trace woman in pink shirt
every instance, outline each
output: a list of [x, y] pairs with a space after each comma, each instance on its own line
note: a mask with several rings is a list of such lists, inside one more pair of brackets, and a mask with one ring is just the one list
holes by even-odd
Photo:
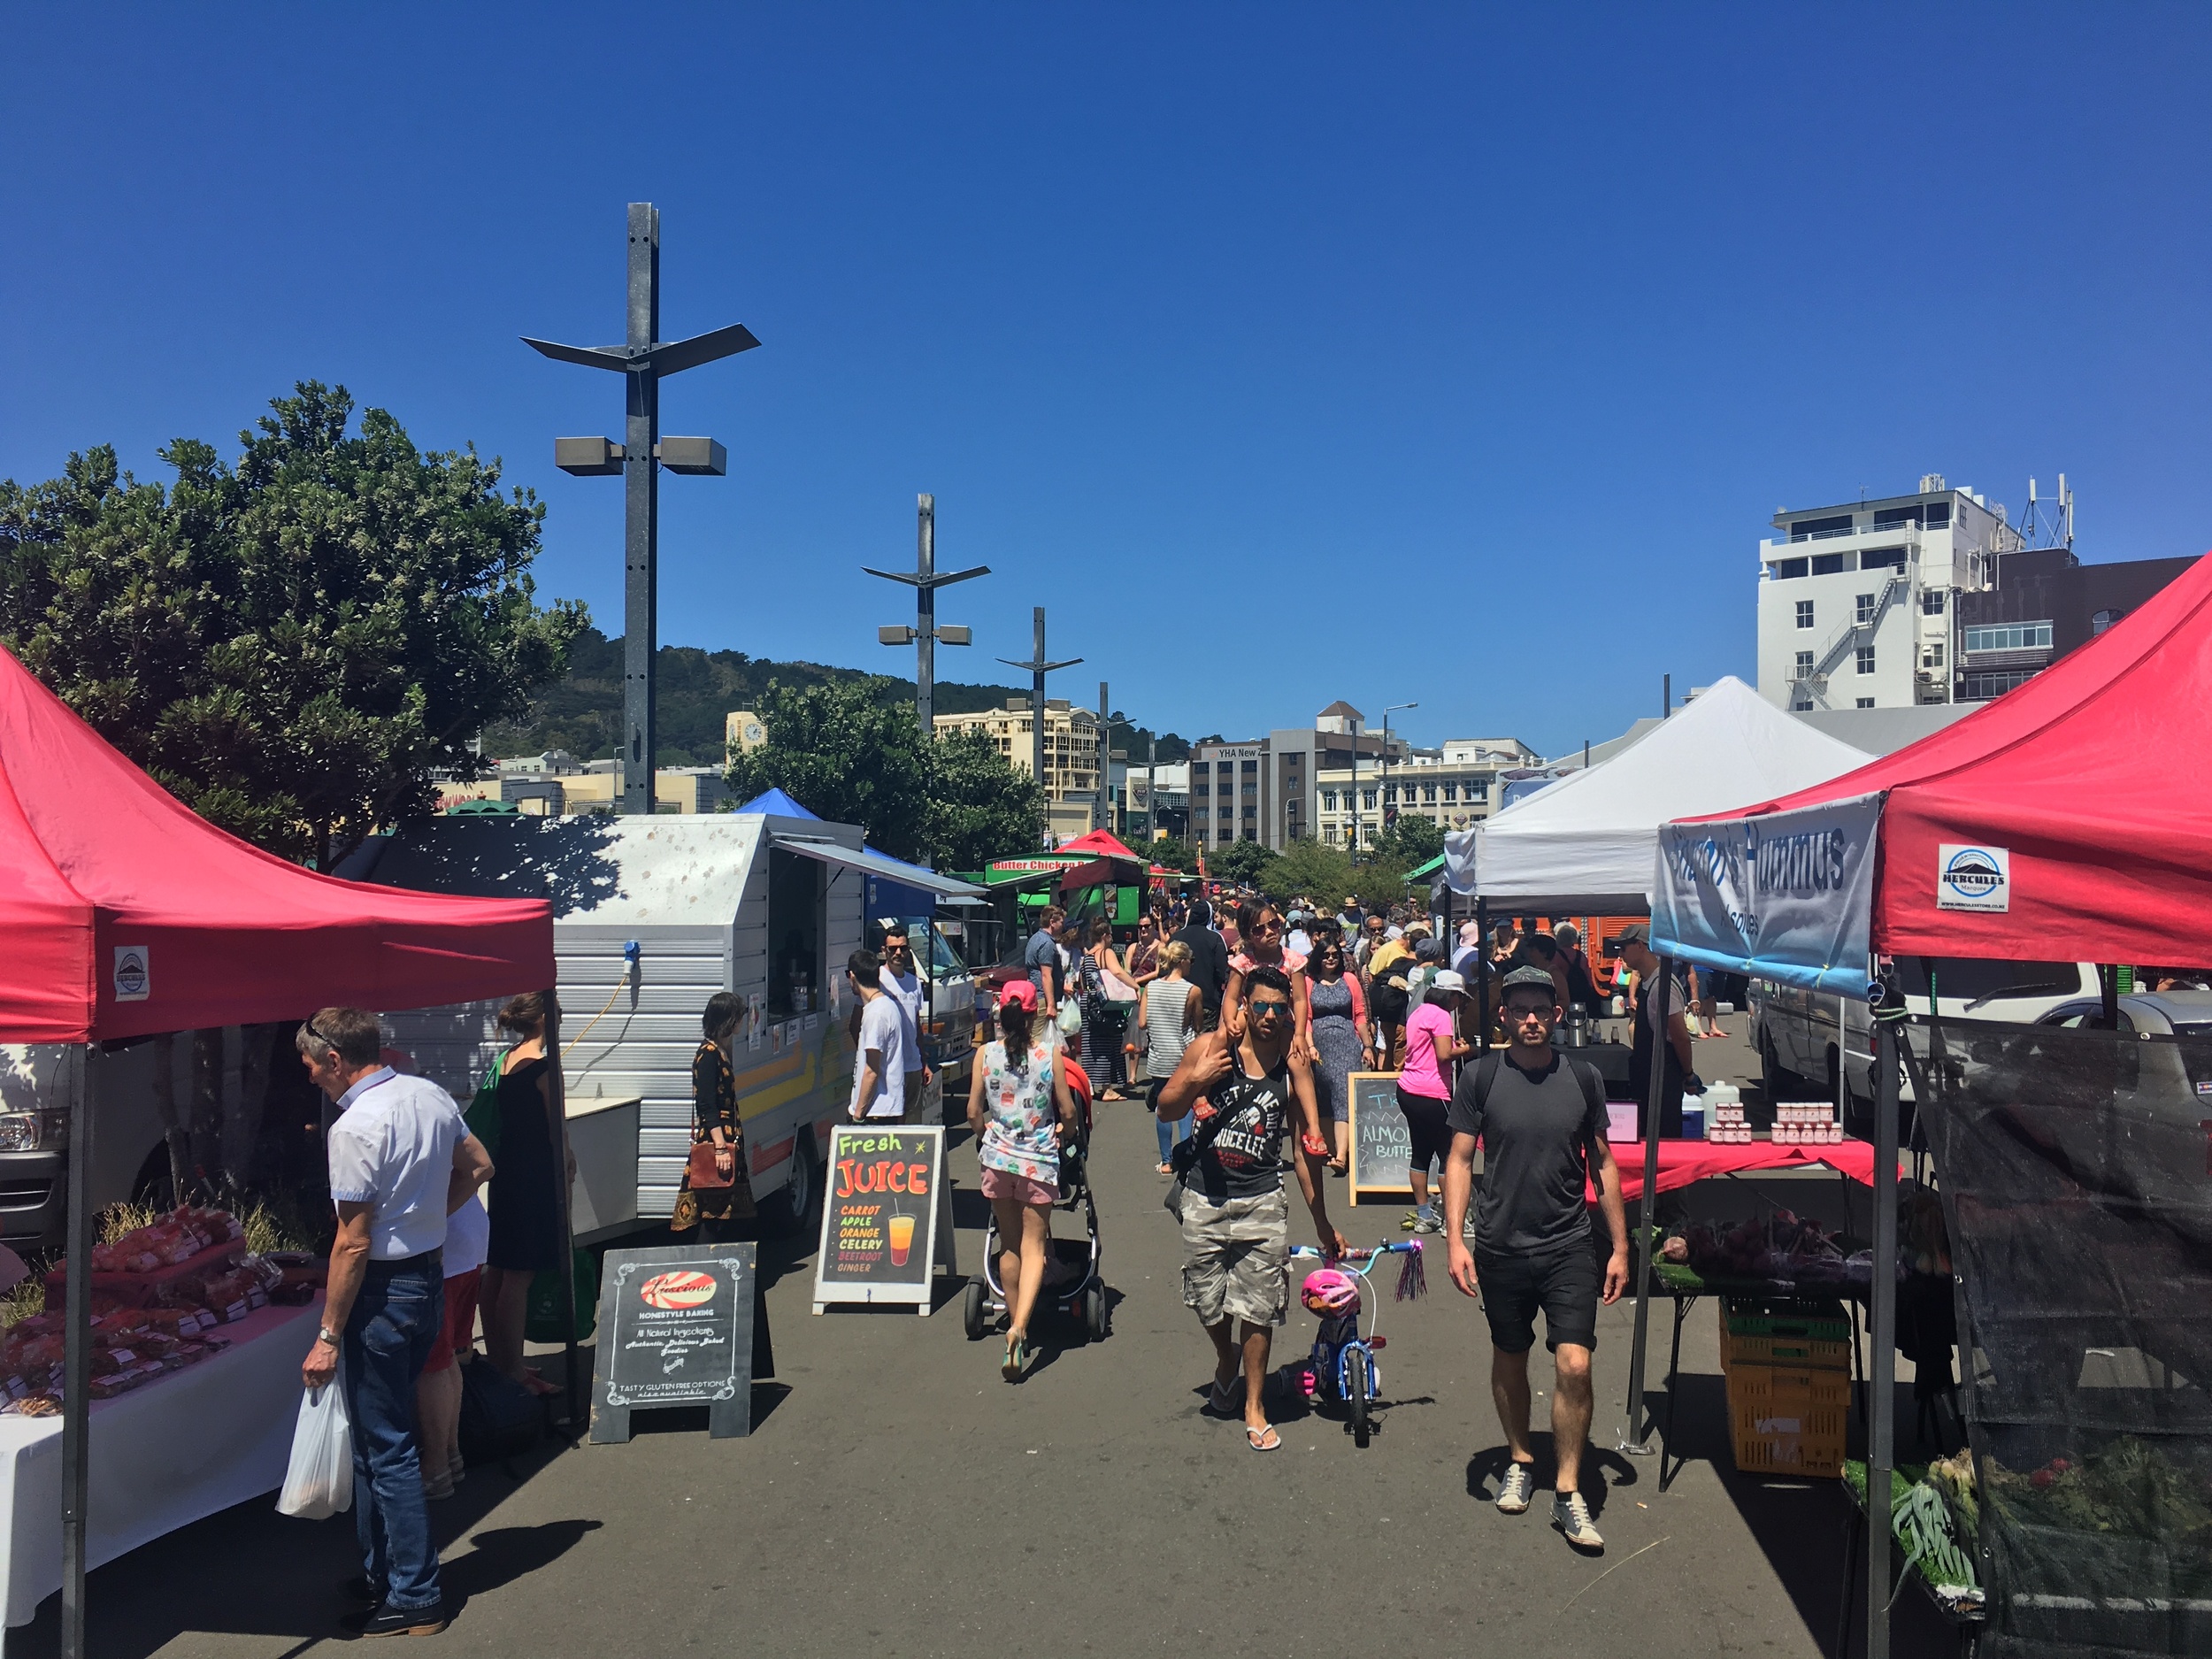
[[1447, 968], [1433, 974], [1423, 1002], [1409, 1015], [1405, 1028], [1405, 1054], [1396, 1087], [1397, 1102], [1408, 1123], [1410, 1140], [1409, 1183], [1416, 1207], [1401, 1225], [1418, 1233], [1440, 1233], [1441, 1220], [1436, 1205], [1431, 1201], [1428, 1169], [1432, 1157], [1441, 1168], [1448, 1153], [1452, 1136], [1445, 1120], [1452, 1088], [1446, 1079], [1445, 1063], [1464, 1057], [1472, 1048], [1456, 1036], [1455, 1016], [1464, 996], [1463, 976]]

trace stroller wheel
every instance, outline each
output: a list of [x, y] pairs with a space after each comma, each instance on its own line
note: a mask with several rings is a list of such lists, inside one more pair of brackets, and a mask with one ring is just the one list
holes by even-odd
[[1094, 1286], [1086, 1292], [1084, 1299], [1084, 1312], [1086, 1326], [1090, 1340], [1102, 1340], [1109, 1333], [1109, 1322], [1102, 1286]]
[[964, 1329], [969, 1340], [980, 1340], [986, 1333], [986, 1296], [985, 1288], [980, 1279], [971, 1280], [966, 1289], [964, 1306]]

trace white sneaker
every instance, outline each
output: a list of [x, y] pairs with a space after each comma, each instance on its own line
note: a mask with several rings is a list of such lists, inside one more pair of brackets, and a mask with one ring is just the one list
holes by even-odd
[[1533, 1489], [1533, 1483], [1530, 1465], [1512, 1462], [1501, 1481], [1494, 1506], [1501, 1513], [1513, 1515], [1524, 1514], [1529, 1509]]
[[1605, 1542], [1594, 1525], [1585, 1498], [1578, 1492], [1555, 1494], [1552, 1525], [1561, 1531], [1570, 1544], [1579, 1549], [1601, 1551]]

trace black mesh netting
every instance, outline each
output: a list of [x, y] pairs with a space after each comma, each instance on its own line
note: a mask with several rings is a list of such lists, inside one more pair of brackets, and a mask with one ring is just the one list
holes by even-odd
[[2044, 1659], [2212, 1653], [2212, 1041], [1948, 1020], [1913, 1039], [1928, 1061], [1926, 1127], [1962, 1285], [1967, 1413], [1976, 1461], [1982, 1571], [1989, 1596], [1986, 1652]]

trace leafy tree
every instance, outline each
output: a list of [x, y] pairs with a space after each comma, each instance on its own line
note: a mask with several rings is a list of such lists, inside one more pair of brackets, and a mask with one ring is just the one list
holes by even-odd
[[1354, 887], [1354, 870], [1345, 850], [1309, 839], [1294, 841], [1261, 871], [1258, 886], [1271, 896], [1284, 902], [1302, 895], [1311, 898], [1325, 911], [1333, 912]]
[[1187, 841], [1170, 837], [1154, 841], [1138, 849], [1148, 852], [1152, 861], [1169, 870], [1194, 873], [1197, 868], [1197, 850]]
[[1213, 879], [1241, 886], [1253, 884], [1261, 872], [1276, 856], [1263, 844], [1249, 839], [1242, 839], [1209, 856], [1209, 874]]
[[934, 868], [946, 871], [977, 871], [994, 859], [1011, 856], [1038, 846], [1045, 818], [1043, 793], [1032, 778], [1014, 771], [986, 733], [972, 727], [938, 734], [927, 753], [929, 780], [924, 844]]
[[0, 641], [108, 740], [208, 819], [273, 851], [330, 867], [374, 827], [432, 809], [434, 773], [478, 774], [470, 741], [488, 722], [520, 713], [533, 692], [562, 673], [566, 647], [588, 620], [580, 603], [539, 610], [528, 569], [538, 550], [543, 509], [527, 490], [499, 491], [500, 467], [472, 451], [421, 452], [388, 411], [368, 409], [353, 435], [350, 395], [309, 380], [241, 436], [242, 455], [227, 468], [208, 443], [180, 438], [158, 452], [179, 475], [170, 490], [120, 472], [111, 447], [72, 456], [61, 478], [27, 488], [0, 481]]
[[1377, 855], [1402, 862], [1408, 869], [1417, 867], [1444, 852], [1445, 832], [1437, 823], [1418, 814], [1401, 811], [1377, 842]]
[[968, 869], [1037, 846], [1044, 821], [1042, 794], [1034, 782], [1014, 772], [985, 733], [972, 729], [922, 742], [910, 703], [895, 699], [891, 682], [877, 678], [792, 686], [772, 680], [757, 702], [769, 741], [758, 749], [732, 757], [726, 777], [741, 800], [775, 786], [826, 818], [864, 826], [872, 846], [897, 857], [930, 863], [941, 869]]

